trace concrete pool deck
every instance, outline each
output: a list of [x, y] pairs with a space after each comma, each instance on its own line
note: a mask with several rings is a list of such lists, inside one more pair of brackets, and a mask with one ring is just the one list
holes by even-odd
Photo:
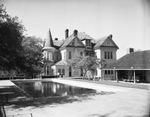
[[[105, 95], [94, 95], [86, 97], [74, 97], [80, 99], [80, 101], [73, 101], [72, 103], [68, 103], [58, 104], [59, 103], [53, 104], [48, 104], [44, 106], [40, 107], [41, 106], [37, 107], [32, 106], [19, 108], [13, 108], [13, 105], [5, 106], [6, 114], [7, 115], [26, 114], [23, 116], [27, 117], [27, 113], [32, 113], [34, 117], [148, 117], [150, 100], [149, 102], [149, 90], [138, 89], [132, 88], [121, 87], [117, 86], [113, 86], [88, 82], [84, 82], [75, 80], [61, 79], [46, 79], [42, 81], [48, 81], [52, 80], [56, 82], [59, 82], [76, 86], [78, 86], [78, 85], [83, 87], [95, 89], [99, 91], [105, 91], [114, 92], [113, 94]], [[14, 84], [10, 81], [0, 81], [0, 87], [9, 86]]]
[[2, 87], [13, 86], [16, 85], [9, 80], [1, 80], [0, 83], [0, 87]]

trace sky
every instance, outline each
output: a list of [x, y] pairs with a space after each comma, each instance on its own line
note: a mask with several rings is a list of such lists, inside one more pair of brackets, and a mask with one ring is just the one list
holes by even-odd
[[136, 49], [134, 50], [150, 50], [150, 0], [0, 0], [0, 4], [4, 4], [9, 15], [14, 16], [18, 16], [20, 20], [25, 27], [27, 31], [25, 33], [26, 35], [31, 36], [41, 37], [43, 39], [47, 37], [47, 33], [50, 28], [52, 35], [53, 39], [57, 38], [60, 40], [65, 38], [65, 30], [69, 28], [69, 34], [72, 34], [73, 30], [77, 29], [79, 33], [80, 32], [84, 32], [89, 35], [95, 39], [99, 39], [112, 33], [114, 42], [118, 45], [119, 49], [117, 52], [117, 59], [127, 54], [127, 49], [131, 47]]

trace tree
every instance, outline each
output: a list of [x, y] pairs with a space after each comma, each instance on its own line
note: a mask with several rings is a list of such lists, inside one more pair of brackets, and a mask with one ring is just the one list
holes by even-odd
[[22, 43], [23, 49], [23, 54], [22, 58], [19, 62], [19, 66], [18, 66], [22, 72], [27, 73], [25, 74], [29, 77], [33, 77], [34, 74], [39, 74], [41, 72], [43, 64], [42, 63], [43, 57], [42, 50], [42, 46], [43, 42], [42, 39], [34, 37], [33, 35], [32, 37], [28, 37], [24, 38]]
[[18, 17], [11, 17], [11, 16], [7, 14], [6, 10], [3, 5], [0, 5], [0, 62], [0, 69], [3, 70], [9, 70], [16, 69], [17, 64], [17, 60], [20, 56], [22, 52], [22, 45], [23, 33], [25, 30], [24, 26], [19, 22]]
[[18, 73], [24, 73], [28, 76], [30, 77], [34, 74], [32, 73], [39, 73], [41, 70], [42, 62], [41, 64], [42, 58], [42, 45], [40, 45], [44, 42], [39, 38], [33, 37], [25, 37], [23, 34], [25, 30], [24, 26], [19, 21], [18, 17], [11, 17], [11, 16], [7, 14], [6, 10], [4, 7], [4, 5], [0, 5], [0, 70], [3, 71], [8, 71], [8, 73], [13, 70]]
[[92, 77], [94, 77], [94, 75], [97, 69], [98, 68], [102, 69], [106, 64], [105, 60], [102, 60], [95, 57], [88, 56], [84, 57], [80, 56], [81, 57], [75, 57], [74, 59], [67, 61], [69, 65], [73, 67], [75, 69], [81, 69], [81, 67], [82, 67], [84, 74], [83, 75], [83, 79], [84, 79], [88, 71], [91, 72]]

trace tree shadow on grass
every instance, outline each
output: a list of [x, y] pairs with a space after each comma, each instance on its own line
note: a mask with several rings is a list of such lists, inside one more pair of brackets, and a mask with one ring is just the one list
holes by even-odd
[[13, 108], [23, 108], [28, 107], [30, 106], [34, 108], [34, 107], [38, 107], [40, 108], [45, 106], [48, 105], [62, 104], [75, 102], [79, 102], [86, 101], [92, 99], [92, 96], [101, 95], [105, 95], [114, 94], [111, 92], [101, 92], [99, 93], [91, 93], [79, 95], [65, 96], [50, 97], [34, 98], [28, 98], [20, 99], [16, 101], [13, 101], [9, 102], [9, 105], [13, 105]]
[[18, 109], [19, 108], [23, 108], [28, 107], [30, 106], [34, 108], [35, 107], [39, 107], [39, 108], [43, 107], [47, 105], [51, 105], [62, 104], [76, 102], [80, 102], [92, 99], [92, 96], [101, 95], [106, 95], [113, 94], [113, 92], [102, 92], [104, 91], [97, 93], [96, 91], [92, 92], [88, 92], [83, 94], [77, 94], [66, 96], [54, 96], [56, 97], [51, 96], [47, 97], [33, 98], [20, 90], [19, 90], [15, 87], [4, 87], [6, 88], [1, 88], [0, 91], [3, 92], [15, 92], [14, 95], [9, 96], [9, 103], [5, 104], [8, 106], [9, 105], [14, 108]]
[[112, 112], [104, 114], [93, 114], [87, 116], [89, 117], [108, 117], [114, 113], [116, 112], [114, 111], [112, 111]]
[[[87, 116], [90, 117], [104, 117], [117, 116], [112, 114], [116, 113], [116, 111], [112, 111], [112, 112], [104, 114], [92, 114]], [[150, 117], [150, 115], [148, 114], [141, 116], [133, 116], [136, 117]], [[126, 115], [128, 116], [124, 115], [124, 117], [134, 117], [131, 115]]]

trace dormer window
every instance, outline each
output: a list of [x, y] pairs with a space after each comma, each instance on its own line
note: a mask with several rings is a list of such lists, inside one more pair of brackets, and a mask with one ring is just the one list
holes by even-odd
[[86, 40], [86, 46], [92, 47], [91, 46], [91, 40]]

